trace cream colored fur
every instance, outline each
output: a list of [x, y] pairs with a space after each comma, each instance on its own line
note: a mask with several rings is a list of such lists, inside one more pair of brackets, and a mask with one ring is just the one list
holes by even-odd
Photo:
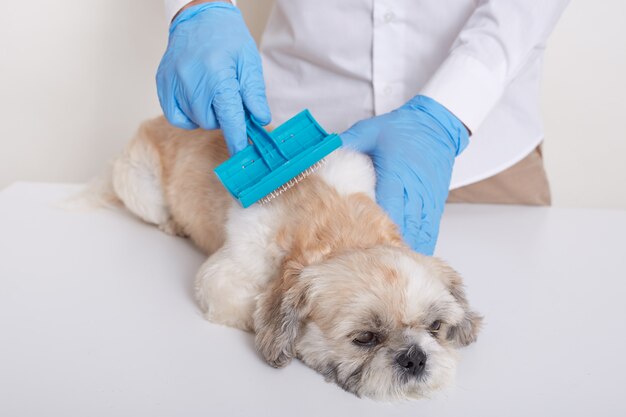
[[[393, 399], [424, 396], [451, 381], [455, 364], [455, 348], [473, 342], [480, 324], [480, 317], [469, 309], [458, 274], [439, 260], [415, 254], [405, 246], [395, 226], [374, 201], [375, 174], [370, 160], [365, 155], [346, 150], [336, 151], [319, 171], [268, 204], [241, 208], [234, 202], [213, 173], [213, 169], [228, 157], [220, 131], [187, 131], [173, 128], [162, 117], [143, 123], [136, 135], [113, 165], [112, 182], [114, 193], [132, 213], [168, 233], [187, 236], [209, 256], [196, 277], [195, 291], [198, 302], [208, 320], [256, 333], [257, 348], [272, 366], [284, 366], [295, 356], [349, 392], [379, 399]], [[421, 349], [428, 359], [421, 377], [407, 377], [407, 371], [397, 364], [397, 356], [412, 346]], [[375, 332], [380, 342], [370, 347], [359, 346], [353, 339], [364, 332]], [[433, 333], [428, 328], [436, 320], [443, 322], [443, 328]]]

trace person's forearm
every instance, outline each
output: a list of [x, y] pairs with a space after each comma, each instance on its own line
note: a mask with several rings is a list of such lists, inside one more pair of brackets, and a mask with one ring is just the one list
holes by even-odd
[[475, 131], [500, 98], [508, 83], [515, 77], [534, 51], [542, 48], [569, 0], [526, 0], [518, 2], [502, 2], [495, 0], [480, 0], [452, 47], [448, 56], [420, 93], [438, 101], [458, 117], [470, 130]]

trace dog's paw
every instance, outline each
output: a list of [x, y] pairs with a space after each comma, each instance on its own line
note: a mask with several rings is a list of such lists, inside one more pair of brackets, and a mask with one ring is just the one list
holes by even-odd
[[167, 234], [174, 236], [182, 237], [184, 238], [188, 237], [183, 228], [170, 217], [169, 217], [167, 221], [158, 225], [159, 229]]
[[212, 323], [224, 325], [242, 330], [248, 332], [252, 332], [253, 329], [252, 319], [242, 315], [235, 311], [228, 310], [224, 311], [217, 308], [213, 308], [211, 303], [205, 303], [204, 307], [201, 303], [201, 307], [204, 311], [204, 318], [208, 321]]
[[275, 368], [282, 368], [289, 364], [290, 363], [292, 359], [292, 355], [288, 354], [285, 352], [280, 352], [276, 357], [266, 358], [267, 363], [271, 366]]

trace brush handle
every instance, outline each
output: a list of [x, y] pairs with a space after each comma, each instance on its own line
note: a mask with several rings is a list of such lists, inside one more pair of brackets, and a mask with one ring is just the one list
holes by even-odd
[[252, 115], [246, 112], [246, 120], [247, 134], [253, 145], [256, 149], [269, 168], [272, 170], [284, 164], [288, 159], [282, 150], [276, 139], [257, 122]]

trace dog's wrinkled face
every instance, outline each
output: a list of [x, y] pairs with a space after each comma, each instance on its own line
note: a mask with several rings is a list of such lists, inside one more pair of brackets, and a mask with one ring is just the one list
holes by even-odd
[[346, 390], [357, 395], [386, 400], [422, 397], [443, 386], [453, 378], [456, 361], [455, 348], [466, 345], [475, 340], [482, 319], [469, 309], [458, 274], [439, 260], [418, 255], [404, 248], [378, 247], [332, 257], [321, 263], [302, 268], [288, 264], [283, 278], [260, 297], [255, 316], [257, 346], [270, 364], [278, 367], [286, 364], [295, 356]]

